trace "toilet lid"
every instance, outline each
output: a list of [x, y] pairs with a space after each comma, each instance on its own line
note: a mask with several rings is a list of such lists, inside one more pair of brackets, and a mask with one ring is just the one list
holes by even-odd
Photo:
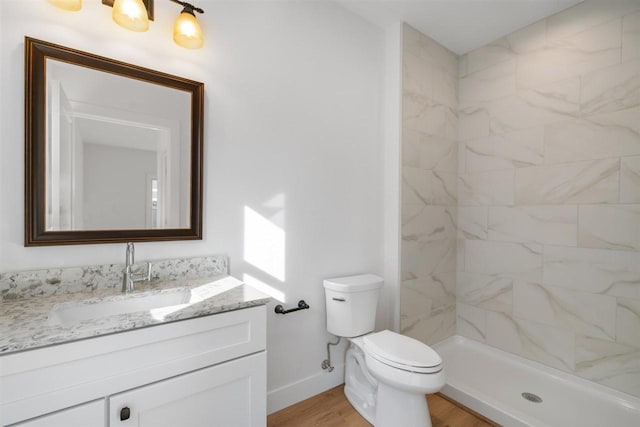
[[439, 372], [442, 368], [442, 359], [435, 351], [425, 344], [412, 338], [395, 333], [391, 331], [387, 330], [367, 335], [363, 337], [365, 352], [379, 361], [388, 365], [411, 372], [430, 373]]

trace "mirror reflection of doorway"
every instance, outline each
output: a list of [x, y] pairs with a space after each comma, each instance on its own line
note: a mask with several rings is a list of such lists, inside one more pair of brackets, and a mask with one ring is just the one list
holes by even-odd
[[167, 192], [171, 186], [164, 183], [172, 178], [169, 152], [170, 130], [146, 124], [74, 112], [69, 108], [63, 108], [67, 103], [63, 88], [57, 87], [55, 96], [51, 96], [59, 105], [56, 121], [51, 120], [52, 125], [58, 128], [48, 147], [50, 177], [47, 181], [48, 230], [83, 229], [97, 230], [106, 229], [156, 229], [172, 223], [172, 212], [164, 212], [169, 196]]
[[151, 212], [151, 216], [149, 225], [153, 228], [158, 228], [158, 182], [157, 178], [150, 178], [150, 184], [151, 188], [150, 195], [151, 199], [149, 204]]
[[[190, 131], [183, 116], [188, 106], [182, 105], [178, 112], [172, 110], [178, 104], [188, 102], [188, 95], [154, 85], [144, 85], [151, 94], [148, 99], [140, 95], [139, 88], [126, 79], [57, 61], [47, 60], [47, 123], [45, 195], [46, 210], [45, 227], [46, 231], [79, 230], [109, 230], [182, 228], [189, 225], [189, 209], [190, 145], [184, 143]], [[116, 79], [112, 84], [106, 85], [112, 79]]]

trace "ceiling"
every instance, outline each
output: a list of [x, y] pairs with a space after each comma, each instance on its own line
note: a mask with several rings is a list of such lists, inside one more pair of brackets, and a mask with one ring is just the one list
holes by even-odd
[[512, 32], [583, 1], [581, 0], [386, 0], [333, 0], [337, 3], [375, 24], [384, 28], [396, 22], [406, 22], [421, 32], [429, 36], [457, 54], [463, 54], [482, 46]]

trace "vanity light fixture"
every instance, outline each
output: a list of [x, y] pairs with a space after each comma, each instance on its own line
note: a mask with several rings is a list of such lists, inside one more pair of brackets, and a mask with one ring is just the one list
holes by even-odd
[[175, 43], [183, 47], [190, 49], [198, 49], [202, 47], [204, 43], [204, 37], [200, 26], [193, 12], [204, 13], [204, 10], [189, 3], [177, 0], [170, 0], [184, 7], [174, 25], [173, 36]]
[[115, 0], [113, 3], [113, 10], [112, 17], [115, 22], [121, 26], [127, 29], [138, 32], [144, 32], [148, 30], [149, 26], [149, 19], [147, 9], [141, 0]]
[[[133, 31], [142, 32], [147, 31], [149, 27], [149, 20], [153, 21], [154, 7], [154, 0], [102, 0], [102, 4], [113, 7], [112, 17], [117, 24], [125, 28]], [[169, 0], [182, 6], [183, 8], [179, 16], [175, 22], [173, 30], [173, 38], [176, 44], [182, 47], [190, 49], [198, 49], [204, 46], [204, 36], [200, 25], [196, 18], [195, 12], [202, 14], [204, 10], [192, 4], [178, 0]], [[62, 9], [73, 11], [79, 11], [82, 7], [82, 0], [46, 0], [50, 3]]]
[[79, 11], [82, 7], [82, 0], [47, 0], [47, 1], [55, 6], [65, 10], [72, 11]]

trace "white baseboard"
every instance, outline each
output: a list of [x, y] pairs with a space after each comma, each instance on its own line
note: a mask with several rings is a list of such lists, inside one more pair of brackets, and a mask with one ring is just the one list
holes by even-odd
[[291, 383], [267, 393], [267, 412], [270, 414], [337, 386], [344, 382], [344, 364], [336, 365], [332, 372], [321, 372], [303, 379], [297, 382]]

